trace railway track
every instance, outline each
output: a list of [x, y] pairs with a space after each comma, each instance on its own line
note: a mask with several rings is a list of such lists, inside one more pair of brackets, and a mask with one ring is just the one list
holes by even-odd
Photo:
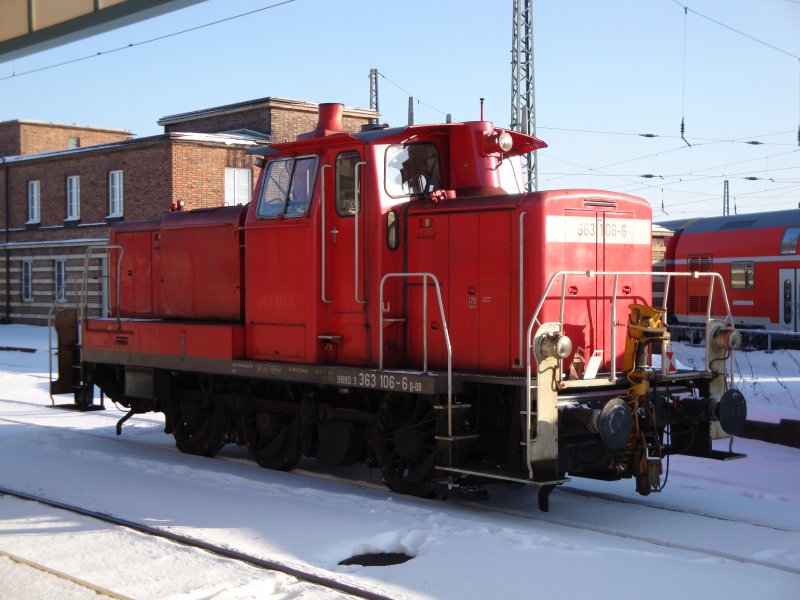
[[[0, 494], [24, 500], [30, 501], [109, 524], [129, 529], [152, 537], [170, 541], [193, 549], [202, 550], [221, 557], [258, 568], [266, 571], [282, 573], [307, 583], [324, 588], [367, 600], [392, 600], [388, 596], [298, 567], [248, 554], [226, 547], [159, 528], [136, 522], [36, 495], [0, 486]], [[66, 574], [31, 562], [34, 567], [92, 590], [97, 593], [115, 598], [126, 598], [114, 592], [94, 585]], [[7, 554], [0, 551], [0, 555]]]
[[41, 564], [2, 550], [0, 550], [0, 557], [8, 559], [14, 563], [24, 566], [46, 575], [69, 583], [94, 593], [100, 598], [111, 598], [115, 600], [131, 600], [128, 596], [124, 596], [106, 588], [92, 583], [59, 570]]
[[[774, 561], [759, 559], [709, 547], [669, 540], [659, 537], [634, 533], [606, 526], [600, 526], [554, 516], [549, 513], [534, 513], [523, 510], [505, 507], [501, 508], [493, 507], [488, 509], [480, 504], [473, 502], [459, 502], [460, 505], [479, 511], [500, 514], [582, 530], [667, 548], [686, 551], [711, 557], [724, 559], [740, 563], [772, 569], [792, 574], [800, 574], [800, 567], [784, 564]], [[754, 524], [743, 521], [688, 511], [681, 511], [677, 509], [667, 509], [687, 516], [726, 521], [754, 527], [764, 527], [778, 531], [794, 533], [795, 530], [778, 528], [767, 525]], [[594, 501], [620, 502], [615, 499], [576, 489], [575, 494]], [[634, 503], [643, 509], [664, 510], [651, 505]]]
[[661, 505], [608, 493], [565, 487], [559, 491], [569, 494], [597, 500], [597, 499], [622, 504], [632, 505], [657, 510], [687, 515], [691, 515], [726, 522], [748, 525], [755, 527], [769, 529], [780, 532], [791, 532], [800, 533], [800, 528], [783, 527], [757, 520], [735, 518], [730, 516], [714, 514], [702, 511], [689, 510], [662, 504]]
[[[588, 531], [662, 547], [695, 553], [710, 557], [777, 570], [793, 574], [800, 574], [800, 567], [737, 553], [732, 551], [658, 536], [565, 518], [531, 509], [508, 507], [495, 502], [478, 502], [473, 500], [451, 499], [448, 503], [465, 509], [547, 523], [553, 525]], [[637, 511], [656, 511], [674, 514], [679, 518], [692, 520], [700, 527], [703, 522], [712, 521], [718, 523], [720, 527], [739, 527], [754, 531], [765, 531], [773, 535], [796, 535], [800, 529], [751, 519], [675, 506], [572, 487], [562, 487], [559, 492], [594, 503], [606, 505], [621, 504]], [[367, 489], [388, 491], [385, 486], [364, 480], [340, 477], [335, 474], [305, 469], [295, 469], [293, 473], [306, 477], [342, 483]], [[119, 442], [177, 452], [175, 448], [132, 438], [123, 439]], [[247, 459], [221, 456], [216, 459], [249, 465], [256, 469], [261, 469]], [[109, 440], [109, 436], [73, 429], [73, 433]], [[0, 420], [35, 426], [48, 427], [1, 416]], [[12, 401], [18, 403], [41, 407], [40, 404]], [[580, 513], [592, 514], [592, 510], [588, 507]], [[648, 517], [652, 521], [664, 520]]]

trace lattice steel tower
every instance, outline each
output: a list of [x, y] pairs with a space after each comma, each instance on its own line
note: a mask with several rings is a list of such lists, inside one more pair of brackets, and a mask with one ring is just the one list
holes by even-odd
[[[372, 68], [369, 75], [370, 85], [370, 99], [369, 108], [379, 113], [378, 81], [378, 68]], [[372, 119], [373, 124], [378, 124], [378, 117]]]
[[[511, 111], [510, 129], [536, 136], [533, 36], [533, 0], [513, 0], [512, 55], [511, 64], [512, 68]], [[526, 179], [528, 191], [538, 190], [538, 164], [536, 151], [526, 156]]]
[[723, 195], [723, 216], [730, 215], [729, 190], [729, 180], [724, 180]]

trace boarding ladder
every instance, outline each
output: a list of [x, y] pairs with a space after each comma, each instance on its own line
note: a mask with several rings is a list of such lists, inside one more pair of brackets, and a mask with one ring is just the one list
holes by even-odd
[[[85, 382], [84, 366], [80, 359], [81, 337], [82, 326], [87, 319], [89, 288], [89, 264], [92, 257], [102, 253], [108, 258], [110, 249], [119, 250], [116, 268], [116, 320], [119, 327], [119, 293], [121, 262], [124, 251], [121, 246], [105, 244], [87, 247], [84, 257], [81, 286], [72, 294], [78, 298], [72, 307], [66, 303], [66, 293], [56, 293], [56, 297], [48, 313], [48, 342], [49, 392], [52, 406], [58, 408], [68, 408], [83, 410], [104, 410], [104, 397], [101, 391], [99, 406], [94, 403], [93, 386]], [[74, 403], [56, 405], [53, 395], [74, 393]], [[52, 367], [54, 354], [57, 358], [58, 368], [58, 378], [54, 380]], [[54, 328], [57, 335], [57, 347], [53, 343], [52, 332]], [[99, 276], [107, 282], [109, 275], [106, 273]]]
[[427, 336], [428, 324], [428, 286], [430, 281], [434, 287], [442, 326], [442, 333], [447, 352], [446, 399], [444, 403], [438, 402], [433, 405], [436, 415], [436, 439], [438, 447], [443, 452], [445, 465], [452, 468], [454, 461], [454, 446], [477, 439], [480, 435], [465, 431], [463, 424], [470, 405], [458, 402], [454, 391], [452, 363], [452, 349], [449, 331], [447, 324], [439, 280], [434, 274], [427, 272], [399, 272], [385, 274], [380, 283], [379, 298], [380, 302], [379, 345], [381, 349], [379, 360], [379, 369], [384, 369], [384, 324], [393, 323], [406, 324], [407, 316], [387, 316], [391, 308], [385, 303], [385, 283], [391, 279], [399, 278], [405, 280], [422, 279], [422, 314], [423, 372], [432, 376], [438, 376], [428, 370], [428, 340]]

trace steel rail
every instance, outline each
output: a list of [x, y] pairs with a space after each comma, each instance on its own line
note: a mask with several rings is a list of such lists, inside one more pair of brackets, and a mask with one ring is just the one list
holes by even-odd
[[[800, 574], [800, 568], [768, 560], [735, 554], [730, 551], [704, 547], [682, 542], [636, 533], [629, 532], [609, 527], [576, 521], [571, 519], [556, 517], [549, 513], [540, 512], [532, 513], [523, 509], [505, 508], [487, 508], [483, 505], [472, 501], [458, 501], [459, 506], [480, 512], [517, 517], [522, 519], [547, 523], [555, 526], [597, 533], [625, 540], [635, 541], [659, 547], [688, 552], [731, 561], [736, 563], [761, 567], [793, 574]], [[708, 515], [693, 511], [683, 511], [679, 509], [673, 511], [688, 516], [718, 520], [728, 520], [714, 515]], [[585, 498], [603, 501], [618, 502], [595, 492], [578, 493], [570, 490], [570, 493], [576, 493]], [[731, 519], [732, 523], [756, 527], [765, 527], [765, 525], [745, 520], [739, 521]], [[643, 503], [630, 502], [638, 507], [658, 510], [671, 510]], [[783, 530], [766, 525], [769, 529], [792, 532], [792, 530]]]
[[24, 558], [0, 549], [0, 557], [4, 557], [16, 563], [66, 581], [95, 593], [99, 596], [104, 596], [118, 600], [131, 600], [131, 598], [117, 593], [104, 587], [96, 585], [83, 579], [78, 578], [58, 570]]
[[253, 556], [228, 548], [165, 530], [106, 514], [20, 491], [0, 486], [0, 494], [34, 502], [136, 531], [140, 533], [167, 540], [189, 547], [204, 550], [210, 553], [256, 567], [265, 570], [283, 573], [302, 581], [369, 600], [391, 600], [391, 597], [368, 590], [276, 561]]

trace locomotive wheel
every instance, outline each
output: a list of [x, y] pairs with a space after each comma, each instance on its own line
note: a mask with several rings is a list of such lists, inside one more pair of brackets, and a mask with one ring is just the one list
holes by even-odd
[[435, 416], [431, 400], [408, 395], [390, 395], [384, 398], [379, 409], [378, 420], [374, 428], [374, 448], [377, 461], [381, 469], [384, 481], [389, 488], [400, 493], [418, 496], [430, 496], [434, 489], [431, 480], [436, 461]]
[[[245, 408], [240, 415], [240, 430], [247, 449], [253, 460], [263, 467], [272, 469], [288, 471], [296, 465], [303, 453], [302, 423], [299, 413], [278, 412], [256, 408]], [[283, 384], [277, 384], [270, 399], [282, 402], [295, 402], [296, 398], [290, 386]]]
[[181, 394], [170, 399], [170, 418], [176, 445], [184, 453], [210, 457], [215, 456], [224, 444], [224, 434], [223, 419], [220, 408], [216, 404], [211, 397], [204, 394], [201, 398]]

